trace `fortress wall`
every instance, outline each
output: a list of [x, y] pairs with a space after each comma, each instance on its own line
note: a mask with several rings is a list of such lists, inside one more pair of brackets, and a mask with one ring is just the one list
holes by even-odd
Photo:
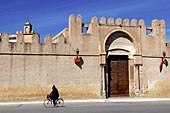
[[[146, 26], [144, 20], [142, 19], [138, 21], [135, 19], [130, 20], [126, 18], [126, 19], [119, 18], [115, 19], [110, 17], [108, 20], [104, 17], [100, 17], [99, 21], [97, 17], [92, 17], [91, 22], [86, 24], [82, 22], [82, 16], [78, 15], [76, 16], [72, 14], [69, 18], [69, 28], [65, 31], [63, 31], [59, 36], [58, 34], [54, 44], [51, 35], [46, 35], [44, 43], [40, 43], [38, 34], [33, 34], [32, 39], [32, 43], [24, 43], [24, 36], [22, 33], [18, 33], [16, 43], [9, 43], [9, 37], [7, 33], [3, 33], [1, 36], [0, 49], [0, 81], [1, 90], [0, 99], [10, 98], [16, 100], [23, 100], [19, 97], [21, 97], [27, 93], [30, 95], [31, 100], [44, 99], [44, 97], [51, 87], [54, 84], [58, 86], [62, 97], [67, 98], [101, 98], [101, 79], [102, 77], [100, 63], [105, 63], [105, 58], [104, 54], [106, 54], [104, 44], [106, 36], [117, 31], [121, 31], [127, 33], [131, 37], [135, 47], [135, 55], [141, 55], [142, 60], [139, 73], [141, 78], [141, 85], [142, 91], [149, 89], [147, 94], [152, 96], [152, 91], [157, 90], [158, 96], [162, 88], [157, 86], [159, 86], [170, 78], [168, 75], [170, 73], [168, 69], [169, 66], [164, 68], [160, 74], [159, 67], [163, 51], [167, 52], [166, 53], [166, 58], [170, 63], [169, 56], [169, 44], [165, 45], [165, 24], [164, 20], [153, 20], [151, 26]], [[81, 60], [81, 64], [75, 64], [74, 59], [76, 56], [76, 49], [79, 48]], [[88, 28], [86, 33], [82, 32], [84, 26]], [[99, 54], [103, 54], [104, 55], [100, 58]], [[7, 91], [11, 88], [13, 92]], [[148, 35], [148, 29], [151, 32]], [[163, 84], [168, 86], [169, 88], [169, 84]], [[24, 88], [25, 88], [25, 92], [22, 92]], [[26, 97], [28, 98], [28, 94]]]
[[[81, 22], [83, 25], [82, 21], [82, 17], [83, 16], [79, 15], [76, 16], [72, 14], [69, 18], [69, 37], [70, 43], [74, 45], [74, 47], [79, 47], [80, 50], [83, 50], [82, 43], [84, 44], [84, 38], [89, 38], [90, 42], [89, 41], [89, 45], [93, 45], [93, 47], [90, 46], [90, 51], [88, 52], [95, 53], [103, 53], [105, 52], [103, 43], [105, 38], [108, 34], [110, 32], [118, 30], [129, 33], [132, 37], [135, 43], [135, 47], [137, 52], [137, 54], [141, 54], [145, 56], [157, 56], [157, 57], [161, 56], [163, 51], [166, 51], [166, 53], [168, 53], [166, 50], [165, 41], [165, 22], [164, 20], [160, 20], [154, 19], [151, 24], [151, 26], [147, 26], [145, 25], [145, 21], [142, 19], [139, 20], [133, 19], [130, 20], [126, 18], [125, 19], [119, 18], [115, 19], [111, 17], [107, 19], [105, 17], [101, 17], [99, 20], [97, 17], [92, 17], [91, 21], [88, 25], [88, 29], [87, 34], [82, 34], [82, 29]], [[80, 43], [75, 43], [78, 42]], [[98, 50], [100, 51], [95, 51]], [[170, 56], [169, 54], [167, 55]]]
[[1, 71], [0, 73], [1, 77], [1, 81], [0, 85], [3, 86], [8, 86], [13, 85], [11, 86], [20, 85], [49, 85], [56, 84], [60, 85], [69, 84], [96, 84], [100, 83], [100, 72], [97, 70], [100, 70], [100, 66], [96, 63], [90, 63], [93, 62], [97, 62], [99, 61], [98, 56], [90, 57], [86, 56], [82, 56], [84, 63], [81, 68], [74, 63], [74, 57], [76, 56], [56, 56], [28, 55], [0, 55], [1, 63]]
[[[74, 63], [74, 58], [76, 58], [76, 52], [72, 53], [69, 51], [73, 49], [69, 44], [64, 42], [64, 38], [60, 37], [59, 43], [55, 44], [52, 43], [51, 36], [47, 35], [45, 38], [45, 43], [40, 45], [38, 35], [34, 33], [32, 43], [24, 43], [23, 37], [22, 33], [18, 35], [16, 43], [9, 43], [9, 38], [8, 34], [4, 33], [1, 38], [0, 49], [0, 70], [1, 68], [0, 75], [0, 86], [3, 91], [0, 95], [0, 102], [3, 96], [4, 101], [10, 96], [11, 100], [22, 100], [21, 96], [26, 95], [21, 91], [25, 86], [25, 93], [29, 92], [30, 100], [43, 99], [44, 95], [45, 95], [49, 92], [48, 88], [51, 89], [51, 86], [54, 84], [60, 88], [61, 92], [61, 96], [65, 98], [100, 98], [100, 90], [101, 86], [100, 82], [101, 76], [99, 61], [99, 56], [96, 54], [88, 54], [88, 49], [86, 49], [86, 53], [80, 50], [80, 56], [82, 59], [81, 65]], [[11, 87], [11, 91], [17, 88], [16, 93], [10, 94], [12, 93], [6, 94]], [[73, 88], [77, 88], [76, 92], [74, 92]], [[42, 90], [44, 92], [39, 92]], [[35, 88], [32, 87], [37, 87]], [[25, 98], [27, 97], [22, 97]]]
[[[107, 19], [105, 17], [101, 17], [98, 22], [98, 20], [97, 17], [92, 17], [91, 23], [89, 25], [89, 34], [94, 36], [94, 34], [100, 34], [95, 36], [99, 36], [100, 42], [98, 43], [102, 46], [101, 47], [102, 50], [104, 39], [101, 39], [107, 36], [107, 33], [111, 32], [109, 31], [119, 30], [126, 31], [133, 36], [133, 40], [135, 40], [136, 44], [136, 48], [139, 53], [144, 55], [145, 56], [158, 56], [156, 57], [162, 56], [162, 52], [165, 51], [166, 51], [167, 54], [169, 52], [167, 51], [166, 50], [165, 42], [166, 44], [165, 37], [165, 22], [164, 20], [160, 20], [154, 19], [151, 24], [151, 26], [149, 26], [145, 25], [145, 21], [142, 19], [139, 20], [133, 19], [130, 20], [126, 18], [125, 19], [119, 18], [115, 19], [111, 17]], [[91, 32], [94, 30], [95, 30], [95, 32]], [[101, 50], [99, 50], [103, 52], [105, 51]], [[98, 32], [96, 31], [100, 31], [100, 33]], [[168, 56], [170, 56], [169, 53]], [[94, 24], [95, 22], [95, 26]]]
[[[151, 57], [153, 58], [145, 57], [143, 59], [143, 63], [141, 75], [140, 77], [141, 81], [141, 90], [145, 91], [144, 92], [144, 95], [142, 96], [147, 97], [170, 97], [170, 87], [169, 89], [170, 85], [169, 82], [170, 78], [169, 73], [170, 73], [169, 66], [170, 65], [166, 66], [163, 64], [163, 68], [161, 72], [160, 73], [160, 68], [159, 68], [161, 60], [161, 58]], [[169, 64], [170, 60], [169, 58], [165, 58], [168, 62]], [[147, 89], [146, 93], [145, 90], [145, 89]]]
[[[167, 50], [166, 52], [166, 47], [165, 42], [166, 44], [165, 37], [165, 24], [164, 22], [160, 22], [163, 20], [158, 21], [160, 20], [155, 19], [154, 21], [153, 19], [151, 26], [142, 26], [141, 30], [142, 44], [142, 52], [144, 56], [155, 56], [157, 57], [162, 56], [162, 52], [165, 51], [167, 54], [168, 52]], [[164, 27], [160, 27], [163, 26], [164, 26]], [[169, 57], [169, 54], [168, 55]]]
[[[97, 22], [98, 21], [94, 16], [91, 20], [91, 23], [86, 26], [84, 25], [86, 24], [82, 23], [82, 16], [80, 15], [75, 16], [74, 14], [73, 14], [69, 16], [69, 33], [68, 44], [71, 45], [72, 48], [79, 48], [79, 50], [84, 52], [85, 50], [86, 52], [85, 44], [87, 47], [88, 45], [90, 49], [85, 53], [92, 54], [99, 54], [99, 48], [98, 50], [99, 42], [99, 29], [98, 25], [99, 26]], [[87, 30], [86, 32], [83, 32], [83, 29], [84, 27], [88, 29]], [[69, 51], [72, 55], [73, 51], [75, 54], [75, 49], [74, 51], [71, 50]], [[87, 39], [88, 43], [84, 42], [85, 41], [86, 41]]]
[[[0, 72], [0, 87], [2, 88], [6, 87], [10, 89], [11, 87], [16, 90], [18, 86], [18, 90], [15, 91], [20, 95], [16, 95], [16, 98], [19, 98], [23, 94], [21, 90], [20, 91], [19, 88], [25, 87], [24, 91], [28, 88], [31, 93], [37, 92], [35, 98], [39, 98], [38, 95], [41, 95], [42, 92], [38, 92], [41, 88], [50, 89], [53, 84], [60, 88], [59, 89], [62, 97], [67, 98], [91, 98], [92, 94], [94, 98], [99, 98], [100, 96], [100, 90], [101, 86], [100, 81], [101, 76], [100, 67], [98, 64], [99, 59], [98, 56], [93, 56], [95, 57], [89, 56], [82, 56], [84, 63], [81, 68], [74, 63], [74, 58], [77, 56], [57, 56], [43, 55], [45, 56], [39, 55], [0, 55], [1, 62], [0, 67], [1, 71]], [[2, 98], [8, 98], [9, 95], [4, 92], [8, 92], [5, 89], [1, 95], [6, 96]], [[76, 90], [77, 94], [73, 91], [73, 87], [79, 90]], [[33, 90], [30, 89], [32, 87], [39, 87], [37, 90], [33, 88]], [[46, 93], [44, 90], [43, 95], [49, 93], [46, 89]]]

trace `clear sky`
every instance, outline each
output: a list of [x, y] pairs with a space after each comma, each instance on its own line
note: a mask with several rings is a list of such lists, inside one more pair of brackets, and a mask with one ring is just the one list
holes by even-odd
[[23, 31], [23, 27], [25, 22], [29, 21], [33, 26], [33, 30], [40, 34], [41, 42], [43, 41], [44, 37], [46, 34], [50, 34], [53, 36], [55, 35], [65, 28], [68, 27], [68, 18], [70, 14], [76, 14], [74, 15], [80, 14], [82, 15], [84, 23], [89, 22], [93, 16], [97, 16], [99, 18], [103, 16], [107, 18], [111, 17], [116, 18], [114, 19], [119, 18], [119, 17], [123, 19], [127, 18], [132, 19], [138, 19], [136, 20], [144, 19], [146, 25], [150, 26], [153, 19], [157, 19], [159, 20], [164, 19], [166, 23], [166, 31], [167, 37], [166, 39], [169, 43], [170, 25], [170, 0], [0, 0], [0, 33], [6, 32], [10, 34], [15, 34], [17, 30], [18, 31]]

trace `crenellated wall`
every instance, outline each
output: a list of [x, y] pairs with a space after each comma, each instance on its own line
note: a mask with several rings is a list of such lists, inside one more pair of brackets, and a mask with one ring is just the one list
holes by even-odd
[[[69, 52], [69, 51], [68, 47], [65, 46], [69, 46], [63, 41], [65, 41], [63, 37], [60, 37], [58, 41], [58, 43], [52, 43], [52, 39], [51, 35], [46, 35], [45, 40], [44, 38], [44, 43], [40, 43], [39, 36], [38, 34], [34, 34], [32, 37], [32, 43], [25, 43], [24, 40], [24, 35], [21, 33], [18, 34], [16, 40], [18, 41], [14, 42], [9, 42], [9, 35], [7, 33], [3, 33], [1, 37], [0, 48], [0, 53], [4, 53], [17, 54], [54, 54], [59, 53], [57, 54], [63, 53], [68, 54]], [[63, 49], [60, 48], [65, 48]]]
[[[132, 88], [139, 87], [140, 87], [142, 92], [144, 92], [148, 91], [148, 87], [152, 87], [150, 81], [163, 81], [167, 79], [168, 79], [169, 81], [170, 77], [166, 77], [164, 76], [160, 77], [158, 76], [165, 75], [169, 75], [170, 71], [169, 72], [168, 67], [164, 66], [164, 72], [160, 72], [159, 67], [161, 60], [163, 51], [166, 52], [166, 58], [169, 63], [170, 52], [169, 54], [169, 43], [166, 43], [165, 28], [165, 21], [163, 20], [159, 20], [155, 19], [151, 21], [151, 26], [149, 26], [145, 25], [145, 21], [142, 19], [138, 20], [134, 19], [130, 20], [126, 18], [125, 19], [119, 18], [115, 19], [111, 17], [107, 19], [105, 17], [101, 17], [99, 20], [96, 16], [92, 17], [92, 18], [90, 23], [84, 23], [83, 24], [81, 15], [76, 16], [72, 14], [69, 18], [69, 42], [70, 42], [75, 46], [79, 47], [81, 51], [85, 54], [99, 54], [100, 55], [100, 59], [99, 64], [106, 64], [106, 57], [107, 53], [106, 46], [113, 46], [115, 49], [115, 45], [120, 45], [116, 47], [118, 47], [122, 49], [129, 50], [131, 51], [129, 55], [128, 54], [130, 61], [129, 67], [131, 67], [129, 71], [135, 72], [133, 73], [135, 74], [129, 75], [130, 77], [134, 76], [136, 83], [132, 80], [130, 80], [132, 85]], [[109, 42], [109, 38], [113, 38], [114, 37], [118, 37], [116, 38], [122, 37], [127, 38], [123, 41], [123, 38], [119, 43], [125, 44], [123, 45], [115, 43], [114, 45]], [[86, 33], [82, 32], [83, 27], [84, 28], [88, 28], [87, 29]], [[132, 44], [127, 44], [122, 42], [129, 42], [127, 40], [127, 39], [131, 41]], [[136, 77], [141, 76], [141, 78], [140, 82], [137, 81], [140, 81]], [[89, 53], [85, 53], [85, 50], [90, 50], [90, 52]], [[154, 78], [156, 75], [159, 79]], [[140, 86], [136, 86], [137, 83]], [[116, 54], [121, 54], [119, 53], [113, 53]], [[80, 42], [78, 43], [73, 43], [75, 42]], [[82, 47], [85, 43], [85, 48], [84, 46]], [[130, 45], [133, 47], [128, 47]], [[109, 44], [111, 45], [107, 45], [107, 43]], [[135, 84], [135, 85], [134, 87], [133, 84]], [[127, 49], [130, 48], [132, 49]]]
[[[57, 42], [53, 44], [51, 35], [46, 35], [44, 43], [42, 45], [39, 41], [39, 35], [35, 34], [32, 37], [32, 43], [24, 43], [24, 35], [21, 33], [18, 34], [16, 38], [17, 42], [9, 42], [9, 36], [6, 32], [1, 35], [0, 50], [0, 70], [1, 68], [0, 75], [0, 86], [2, 90], [0, 96], [0, 101], [21, 100], [27, 100], [28, 96], [24, 95], [25, 93], [29, 93], [30, 100], [44, 99], [46, 95], [50, 90], [52, 85], [55, 84], [59, 89], [62, 97], [71, 99], [76, 98], [100, 98], [100, 75], [101, 77], [100, 71], [100, 67], [98, 64], [99, 59], [98, 55], [93, 55], [85, 54], [80, 50], [81, 63], [75, 64], [74, 60], [76, 57], [76, 48], [72, 48], [74, 47], [64, 39], [66, 38], [62, 35], [58, 37]], [[17, 88], [16, 93], [8, 94], [4, 93], [10, 88], [12, 90]], [[20, 90], [24, 88], [26, 90], [23, 92]], [[73, 88], [78, 90], [73, 92]], [[39, 92], [40, 89], [44, 92]], [[33, 87], [39, 87], [36, 89]], [[90, 91], [93, 90], [93, 92]]]
[[[160, 56], [162, 55], [162, 51], [166, 51], [166, 49], [165, 42], [166, 44], [165, 35], [165, 21], [163, 20], [158, 20], [156, 19], [152, 21], [151, 26], [147, 26], [146, 27], [145, 22], [142, 18], [138, 21], [135, 19], [130, 20], [126, 18], [126, 19], [119, 18], [115, 19], [111, 17], [107, 19], [105, 17], [101, 17], [98, 21], [98, 17], [93, 16], [90, 23], [83, 23], [82, 20], [82, 16], [80, 15], [75, 16], [73, 13], [69, 18], [69, 41], [75, 48], [78, 47], [82, 52], [85, 47], [82, 47], [82, 45], [86, 44], [86, 40], [90, 40], [88, 46], [90, 46], [88, 49], [90, 48], [91, 53], [95, 53], [97, 54], [105, 52], [104, 47], [104, 38], [108, 36], [110, 32], [110, 34], [117, 31], [121, 31], [126, 33], [131, 36], [133, 41], [134, 41], [136, 50], [138, 51], [137, 54], [142, 54], [148, 56]], [[87, 28], [87, 32], [86, 33], [82, 33], [83, 27]], [[98, 50], [98, 45], [101, 46], [99, 50], [100, 51], [95, 51]], [[98, 43], [97, 40], [101, 40]], [[92, 43], [93, 47], [90, 47]], [[80, 43], [75, 43], [78, 42]], [[150, 48], [152, 49], [147, 49]]]
[[[37, 93], [33, 96], [39, 97], [40, 95], [44, 98], [48, 90], [54, 84], [60, 88], [62, 97], [71, 99], [72, 98], [97, 98], [106, 97], [107, 82], [106, 69], [105, 67], [107, 64], [106, 60], [109, 55], [128, 55], [128, 63], [130, 94], [132, 96], [137, 88], [141, 90], [141, 95], [149, 91], [157, 88], [156, 84], [162, 83], [166, 80], [170, 80], [169, 73], [170, 73], [169, 66], [164, 68], [162, 72], [160, 72], [159, 67], [161, 60], [163, 51], [167, 52], [165, 57], [170, 63], [170, 44], [165, 42], [165, 21], [156, 19], [152, 21], [151, 26], [145, 25], [145, 21], [143, 19], [139, 20], [134, 19], [130, 20], [127, 18], [124, 19], [120, 18], [115, 19], [111, 17], [107, 19], [102, 16], [99, 20], [96, 16], [92, 17], [90, 23], [83, 23], [81, 14], [77, 15], [71, 14], [68, 20], [68, 28], [63, 29], [60, 33], [53, 37], [50, 35], [45, 35], [44, 43], [40, 43], [40, 39], [39, 35], [35, 33], [31, 33], [29, 37], [26, 38], [26, 34], [22, 32], [17, 32], [16, 42], [9, 42], [10, 38], [7, 33], [3, 33], [0, 37], [1, 38], [0, 45], [0, 86], [4, 93], [0, 95], [0, 100], [5, 94], [5, 88], [22, 89], [21, 87], [26, 87], [30, 92], [30, 88], [38, 87]], [[76, 51], [78, 47], [79, 53], [80, 63], [76, 64], [74, 60], [77, 56]], [[23, 95], [22, 91], [18, 90], [18, 95], [14, 95], [18, 98]], [[44, 90], [42, 95], [39, 90]], [[72, 88], [76, 89], [74, 92]]]

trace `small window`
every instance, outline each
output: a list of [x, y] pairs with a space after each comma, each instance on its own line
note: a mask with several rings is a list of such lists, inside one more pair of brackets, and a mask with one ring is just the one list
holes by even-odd
[[146, 35], [152, 35], [152, 29], [151, 28], [147, 28], [146, 31]]
[[87, 32], [88, 28], [84, 27], [82, 29], [82, 33], [87, 34]]
[[87, 34], [88, 28], [89, 26], [86, 24], [82, 23], [82, 33]]

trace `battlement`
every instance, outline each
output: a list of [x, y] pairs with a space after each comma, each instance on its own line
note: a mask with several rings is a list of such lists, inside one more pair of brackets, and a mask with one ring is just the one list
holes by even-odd
[[7, 53], [11, 54], [15, 53], [20, 54], [47, 54], [64, 53], [62, 52], [68, 53], [68, 51], [66, 48], [63, 52], [62, 46], [66, 43], [64, 43], [64, 39], [63, 38], [59, 38], [59, 42], [58, 44], [56, 43], [52, 43], [52, 39], [51, 35], [46, 35], [44, 41], [44, 43], [40, 43], [40, 38], [38, 34], [33, 34], [31, 38], [32, 38], [32, 43], [25, 42], [24, 39], [24, 34], [20, 32], [19, 31], [16, 38], [16, 42], [10, 42], [9, 39], [10, 38], [8, 33], [2, 33], [0, 37], [1, 38], [0, 45], [0, 53]]
[[[115, 25], [130, 26], [134, 26], [132, 27], [137, 26], [146, 26], [145, 23], [146, 22], [142, 19], [138, 20], [137, 19], [133, 19], [131, 20], [127, 18], [125, 19], [119, 18], [115, 19], [112, 17], [111, 17], [107, 19], [105, 18], [107, 17], [102, 17], [99, 19], [95, 16], [91, 18], [91, 23], [89, 24], [95, 23], [101, 25]], [[79, 14], [76, 16], [73, 14], [69, 16], [69, 23], [82, 23], [82, 16]], [[159, 20], [155, 19], [153, 20], [152, 21], [151, 26], [163, 26], [161, 27], [165, 26], [165, 21], [163, 20]]]
[[[149, 39], [145, 38], [148, 37], [152, 36], [157, 43], [161, 43], [164, 44], [165, 36], [165, 21], [163, 20], [158, 20], [156, 19], [152, 20], [151, 26], [147, 26], [145, 25], [145, 21], [142, 19], [138, 20], [134, 19], [131, 20], [126, 18], [126, 19], [119, 18], [115, 19], [111, 17], [107, 19], [105, 18], [107, 17], [101, 17], [99, 20], [96, 16], [92, 17], [90, 23], [83, 23], [82, 21], [82, 17], [80, 14], [76, 16], [73, 14], [69, 16], [69, 27], [64, 29], [59, 33], [52, 38], [51, 35], [46, 35], [44, 41], [45, 39], [44, 43], [40, 43], [40, 39], [39, 35], [32, 30], [32, 26], [29, 22], [24, 25], [24, 31], [18, 31], [17, 30], [16, 35], [13, 36], [6, 33], [0, 34], [1, 41], [0, 44], [0, 52], [3, 53], [35, 53], [39, 54], [44, 53], [42, 54], [55, 53], [63, 53], [68, 54], [75, 52], [76, 47], [77, 49], [78, 47], [80, 51], [86, 51], [87, 54], [90, 51], [97, 54], [98, 52], [97, 53], [98, 45], [94, 46], [93, 44], [98, 40], [104, 41], [105, 35], [111, 31], [119, 29], [119, 30], [126, 31], [130, 34], [131, 34], [135, 35], [135, 39], [139, 38], [139, 34], [142, 34], [141, 39], [147, 42], [151, 40], [153, 41], [153, 39]], [[147, 35], [147, 31], [151, 31], [151, 35]], [[84, 33], [84, 27], [86, 31]]]

